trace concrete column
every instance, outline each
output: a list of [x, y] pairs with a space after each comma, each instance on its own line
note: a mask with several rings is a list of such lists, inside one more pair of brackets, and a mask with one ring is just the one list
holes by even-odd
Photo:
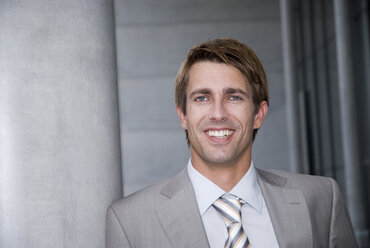
[[354, 89], [355, 82], [354, 82], [352, 50], [350, 28], [349, 5], [347, 0], [334, 0], [334, 11], [336, 38], [336, 43], [338, 70], [340, 107], [343, 144], [343, 149], [346, 189], [345, 193], [349, 211], [356, 234], [358, 240], [360, 244], [367, 239], [366, 223], [366, 203], [363, 191], [363, 182], [359, 152], [359, 142], [356, 118], [356, 111]]
[[[369, 6], [370, 8], [368, 1], [364, 0], [361, 0], [361, 7], [362, 11], [361, 18], [362, 29], [363, 41], [363, 52], [364, 64], [364, 68], [370, 68], [370, 36], [369, 29], [370, 31], [369, 22]], [[368, 91], [368, 92], [370, 96], [370, 70], [365, 70], [365, 78]]]
[[113, 5], [112, 0], [45, 0], [21, 1], [2, 0], [0, 4], [0, 247], [13, 248], [105, 247], [105, 214], [107, 206], [122, 195], [121, 179], [119, 127], [115, 51]]
[[288, 131], [290, 164], [291, 170], [295, 172], [303, 172], [303, 167], [301, 149], [299, 114], [299, 103], [297, 85], [298, 84], [295, 63], [294, 34], [293, 24], [292, 1], [290, 0], [280, 0], [281, 19], [282, 31], [283, 58], [284, 66], [284, 76], [285, 84], [286, 102]]

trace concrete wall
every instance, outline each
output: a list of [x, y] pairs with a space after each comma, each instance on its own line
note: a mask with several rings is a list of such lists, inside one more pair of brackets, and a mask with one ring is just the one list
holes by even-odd
[[265, 67], [270, 84], [271, 104], [267, 118], [256, 140], [254, 148], [254, 161], [257, 167], [289, 169], [287, 142], [286, 118], [281, 45], [281, 34], [279, 10], [279, 0], [233, 0], [229, 1], [219, 0], [194, 0], [190, 1], [170, 0], [157, 1], [143, 0], [134, 1], [124, 0], [116, 0], [116, 32], [119, 80], [120, 108], [124, 190], [125, 195], [174, 174], [185, 166], [189, 157], [189, 151], [186, 144], [184, 133], [179, 123], [174, 104], [174, 79], [188, 49], [202, 41], [218, 37], [234, 37], [249, 45], [257, 52]]
[[105, 215], [107, 207], [114, 200], [122, 196], [121, 181], [119, 126], [113, 12], [113, 0], [81, 0], [49, 1], [45, 0], [25, 1], [1, 0], [0, 5], [0, 248], [76, 248], [81, 247], [100, 248], [105, 246]]

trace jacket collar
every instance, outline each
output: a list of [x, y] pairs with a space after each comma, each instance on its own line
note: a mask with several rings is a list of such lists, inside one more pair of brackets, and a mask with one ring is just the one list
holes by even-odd
[[167, 198], [157, 210], [158, 217], [173, 247], [209, 247], [208, 240], [203, 225], [191, 183], [186, 170], [186, 168], [176, 176], [159, 192]]

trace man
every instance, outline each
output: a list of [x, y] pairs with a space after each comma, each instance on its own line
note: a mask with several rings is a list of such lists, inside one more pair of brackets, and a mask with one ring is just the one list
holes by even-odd
[[190, 50], [176, 77], [176, 108], [191, 151], [191, 157], [186, 168], [175, 177], [135, 193], [113, 204], [107, 211], [107, 248], [120, 247], [260, 247], [357, 247], [351, 224], [344, 201], [334, 180], [322, 177], [295, 174], [276, 170], [260, 170], [255, 168], [251, 159], [253, 140], [267, 113], [269, 97], [267, 81], [263, 67], [252, 49], [234, 39], [217, 39], [197, 45]]

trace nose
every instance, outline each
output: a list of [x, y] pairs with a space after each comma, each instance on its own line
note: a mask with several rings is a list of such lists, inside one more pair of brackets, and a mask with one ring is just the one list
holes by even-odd
[[222, 121], [227, 119], [228, 117], [228, 113], [224, 102], [220, 100], [218, 101], [214, 101], [212, 105], [210, 110], [209, 117], [211, 120], [218, 121]]

